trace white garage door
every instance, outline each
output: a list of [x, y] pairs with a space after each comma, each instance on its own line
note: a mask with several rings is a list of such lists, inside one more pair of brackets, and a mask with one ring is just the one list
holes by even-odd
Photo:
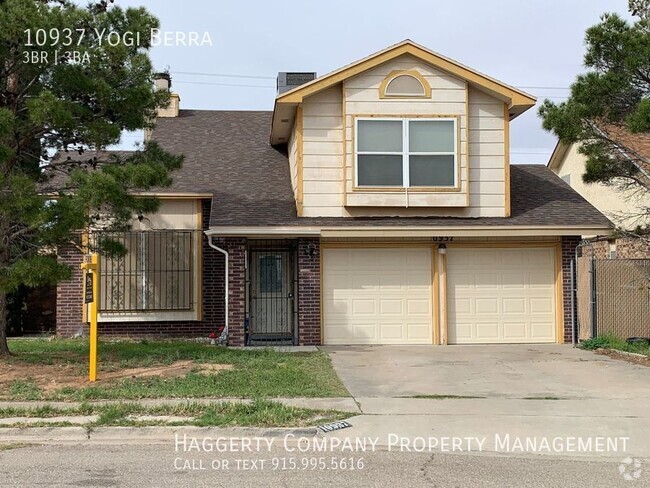
[[411, 248], [396, 248], [390, 249], [374, 248], [356, 249], [323, 249], [323, 294], [324, 344], [432, 344], [432, 334], [431, 249]]
[[452, 249], [447, 254], [448, 332], [450, 344], [488, 343], [532, 343], [555, 342], [556, 307], [555, 298], [555, 248], [481, 249]]

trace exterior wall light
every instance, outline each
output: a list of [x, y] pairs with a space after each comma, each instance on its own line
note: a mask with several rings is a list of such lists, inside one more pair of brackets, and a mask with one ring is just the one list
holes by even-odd
[[313, 243], [309, 243], [306, 248], [305, 251], [308, 257], [313, 259], [316, 253], [316, 245]]

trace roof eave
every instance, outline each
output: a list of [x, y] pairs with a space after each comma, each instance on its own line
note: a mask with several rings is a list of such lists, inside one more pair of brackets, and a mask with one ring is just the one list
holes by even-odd
[[614, 227], [603, 225], [565, 226], [524, 226], [510, 225], [496, 226], [492, 225], [464, 226], [371, 226], [234, 226], [212, 227], [205, 234], [223, 237], [250, 236], [319, 236], [324, 238], [333, 237], [365, 237], [369, 238], [420, 237], [436, 237], [440, 236], [457, 237], [541, 237], [587, 235], [611, 235], [614, 231]]
[[553, 171], [557, 170], [564, 159], [571, 145], [560, 142], [559, 139], [551, 155], [547, 164], [548, 168]]

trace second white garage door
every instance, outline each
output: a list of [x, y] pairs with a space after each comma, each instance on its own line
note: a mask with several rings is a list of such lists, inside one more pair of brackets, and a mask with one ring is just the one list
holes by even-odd
[[448, 331], [450, 344], [485, 343], [533, 343], [556, 342], [555, 257], [555, 248], [487, 248], [449, 249], [447, 253]]
[[323, 249], [322, 273], [323, 277], [323, 332], [325, 344], [432, 344], [432, 339], [431, 248], [367, 248], [343, 249]]

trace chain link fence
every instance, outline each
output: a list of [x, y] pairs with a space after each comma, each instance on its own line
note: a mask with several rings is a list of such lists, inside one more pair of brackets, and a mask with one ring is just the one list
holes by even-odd
[[574, 329], [579, 340], [610, 334], [623, 339], [631, 337], [650, 337], [650, 259], [625, 259], [613, 258], [607, 259], [599, 258], [590, 242], [582, 242], [576, 252], [574, 289], [575, 293], [574, 308]]

